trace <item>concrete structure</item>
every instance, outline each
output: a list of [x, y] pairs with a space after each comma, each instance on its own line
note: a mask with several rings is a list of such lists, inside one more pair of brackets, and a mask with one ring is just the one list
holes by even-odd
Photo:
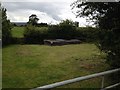
[[80, 44], [82, 42], [80, 40], [76, 39], [67, 40], [61, 39], [56, 39], [54, 40], [44, 40], [44, 44], [47, 45], [52, 45], [50, 46], [54, 45], [53, 46], [57, 45], [61, 45], [72, 44]]

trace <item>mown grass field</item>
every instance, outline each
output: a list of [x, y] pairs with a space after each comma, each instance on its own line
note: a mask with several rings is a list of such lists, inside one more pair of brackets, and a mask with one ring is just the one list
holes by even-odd
[[[102, 52], [101, 54], [99, 50], [94, 44], [83, 44], [85, 43], [81, 44], [73, 45], [55, 46], [35, 45], [11, 45], [3, 48], [3, 62], [2, 60], [3, 66], [3, 80], [2, 82], [3, 88], [33, 88], [48, 84], [54, 83], [56, 82], [74, 78], [77, 77], [87, 75], [98, 72], [104, 71], [109, 67], [105, 62], [105, 56]], [[63, 86], [61, 87], [68, 88], [100, 88], [101, 83], [101, 79], [100, 78], [96, 78], [89, 81], [84, 81], [68, 85]]]
[[[18, 26], [20, 27], [17, 26], [15, 27], [14, 27], [11, 29], [12, 37], [17, 38], [23, 38], [24, 36], [25, 27], [21, 26], [22, 27]], [[37, 27], [37, 29], [43, 31], [43, 30], [47, 30], [47, 27]]]
[[24, 34], [25, 27], [13, 27], [11, 31], [13, 37], [18, 38], [23, 38], [24, 37], [23, 32]]

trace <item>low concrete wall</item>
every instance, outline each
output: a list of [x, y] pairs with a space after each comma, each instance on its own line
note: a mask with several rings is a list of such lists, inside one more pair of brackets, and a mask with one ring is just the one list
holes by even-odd
[[76, 39], [67, 40], [61, 39], [56, 39], [54, 40], [44, 40], [44, 44], [47, 45], [51, 45], [55, 46], [56, 45], [60, 45], [73, 44], [80, 44], [82, 42], [80, 40]]

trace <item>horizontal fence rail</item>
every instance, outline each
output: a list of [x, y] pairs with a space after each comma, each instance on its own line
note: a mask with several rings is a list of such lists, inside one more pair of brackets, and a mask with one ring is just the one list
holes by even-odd
[[102, 72], [89, 75], [76, 78], [63, 81], [54, 83], [52, 84], [47, 85], [35, 88], [36, 89], [32, 89], [32, 90], [36, 90], [49, 89], [61, 86], [68, 84], [74, 83], [80, 81], [86, 80], [97, 77], [103, 76], [102, 81], [101, 90], [105, 90], [116, 86], [120, 85], [120, 83], [115, 84], [104, 88], [103, 89], [104, 85], [104, 76], [106, 75], [120, 71], [120, 68], [112, 70]]

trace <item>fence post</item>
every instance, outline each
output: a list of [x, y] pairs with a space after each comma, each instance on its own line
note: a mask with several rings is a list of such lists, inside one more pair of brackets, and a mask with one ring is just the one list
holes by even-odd
[[104, 74], [102, 77], [101, 88], [102, 90], [104, 87]]

